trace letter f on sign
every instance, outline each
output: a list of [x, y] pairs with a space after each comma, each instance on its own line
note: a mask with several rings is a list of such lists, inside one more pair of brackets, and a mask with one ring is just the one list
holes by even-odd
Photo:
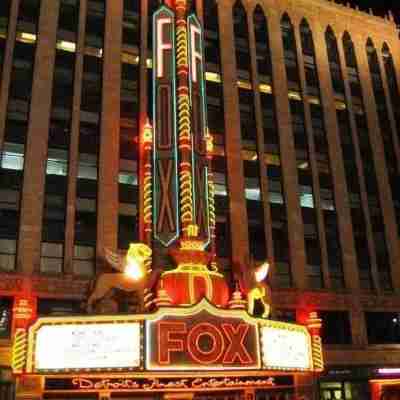
[[202, 62], [202, 56], [201, 52], [196, 49], [196, 42], [200, 48], [201, 44], [201, 32], [199, 28], [192, 23], [190, 26], [190, 30], [191, 60], [190, 59], [191, 64], [192, 78], [193, 82], [197, 82], [197, 62]]
[[172, 39], [171, 34], [166, 38], [164, 26], [172, 24], [172, 17], [163, 17], [156, 20], [157, 54], [157, 78], [164, 77], [164, 55], [165, 51], [172, 49]]
[[184, 339], [187, 331], [185, 322], [161, 322], [157, 325], [158, 339], [158, 361], [160, 364], [169, 365], [171, 364], [171, 352], [180, 352], [184, 351]]

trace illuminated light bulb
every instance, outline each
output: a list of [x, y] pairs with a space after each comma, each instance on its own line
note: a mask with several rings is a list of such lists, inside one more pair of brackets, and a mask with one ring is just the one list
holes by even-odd
[[141, 267], [141, 264], [135, 259], [131, 257], [127, 257], [127, 263], [124, 270], [124, 274], [128, 277], [136, 281], [140, 280], [144, 277], [144, 273]]
[[261, 265], [255, 270], [255, 278], [257, 282], [262, 282], [267, 277], [269, 270], [269, 264], [270, 263], [266, 262]]
[[214, 149], [214, 139], [212, 135], [210, 134], [208, 129], [207, 128], [207, 132], [205, 136], [206, 145], [206, 149], [207, 153], [211, 155]]
[[141, 139], [142, 142], [145, 146], [145, 148], [150, 149], [149, 144], [151, 147], [151, 145], [153, 141], [153, 137], [152, 126], [149, 121], [148, 119], [147, 119], [142, 132]]
[[20, 38], [21, 36], [21, 41], [27, 43], [32, 43], [36, 42], [37, 36], [34, 34], [23, 32], [22, 31]]

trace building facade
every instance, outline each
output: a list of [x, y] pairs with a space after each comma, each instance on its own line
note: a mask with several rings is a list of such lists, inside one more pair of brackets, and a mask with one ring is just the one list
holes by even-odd
[[[323, 336], [327, 371], [320, 381], [323, 398], [366, 398], [369, 378], [379, 378], [379, 369], [386, 369], [391, 375], [400, 364], [400, 267], [399, 263], [400, 199], [398, 180], [400, 168], [400, 43], [393, 17], [381, 18], [325, 0], [272, 1], [196, 0], [193, 4], [205, 28], [206, 86], [209, 130], [214, 139], [213, 171], [215, 180], [217, 255], [233, 285], [232, 265], [249, 264], [268, 259], [272, 266], [270, 282], [273, 290], [273, 315], [281, 319], [299, 320], [310, 311], [318, 311], [324, 320]], [[152, 16], [159, 4], [157, 0], [2, 0], [0, 7], [0, 216], [0, 365], [4, 381], [8, 375], [11, 321], [14, 298], [27, 286], [36, 295], [39, 315], [80, 313], [92, 277], [105, 269], [104, 248], [122, 251], [139, 238], [139, 214], [143, 208], [143, 183], [140, 179], [141, 153], [137, 140], [147, 121], [152, 122]], [[120, 311], [136, 309], [135, 301], [121, 296]]]

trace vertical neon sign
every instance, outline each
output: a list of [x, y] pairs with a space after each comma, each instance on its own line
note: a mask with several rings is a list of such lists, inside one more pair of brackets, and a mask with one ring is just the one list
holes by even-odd
[[191, 109], [193, 142], [192, 140], [192, 163], [194, 211], [195, 221], [199, 228], [199, 235], [204, 238], [206, 244], [210, 243], [210, 225], [208, 197], [209, 190], [208, 181], [208, 162], [206, 156], [207, 151], [206, 146], [207, 122], [205, 89], [204, 68], [203, 30], [199, 21], [195, 15], [191, 14], [187, 19], [189, 48], [189, 82]]
[[154, 238], [166, 247], [173, 243], [179, 237], [179, 209], [177, 205], [178, 199], [178, 171], [177, 148], [176, 119], [176, 76], [175, 53], [175, 21], [174, 12], [166, 6], [161, 6], [155, 13], [153, 17], [153, 91], [154, 95], [153, 112], [153, 126], [154, 130], [153, 141], [153, 218]]

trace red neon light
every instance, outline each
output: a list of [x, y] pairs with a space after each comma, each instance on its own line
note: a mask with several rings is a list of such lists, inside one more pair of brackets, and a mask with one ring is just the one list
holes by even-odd
[[[244, 323], [234, 324], [224, 323], [220, 325], [216, 325], [207, 322], [203, 322], [191, 325], [184, 321], [161, 321], [157, 323], [157, 358], [156, 362], [161, 365], [174, 365], [178, 359], [184, 358], [188, 362], [192, 364], [210, 365], [219, 364], [230, 366], [236, 364], [247, 365], [255, 363], [254, 357], [248, 352], [246, 340], [249, 336], [250, 332], [250, 326]], [[206, 339], [207, 345], [204, 344]]]
[[[160, 364], [168, 365], [171, 363], [170, 356], [170, 352], [182, 352], [184, 349], [184, 336], [187, 330], [185, 322], [160, 322], [158, 325], [158, 360]], [[176, 337], [172, 337], [173, 334]]]
[[235, 363], [236, 359], [242, 364], [251, 364], [253, 361], [244, 344], [249, 328], [249, 326], [245, 324], [240, 324], [235, 327], [229, 324], [222, 324], [223, 329], [230, 342], [227, 349], [223, 362], [227, 364], [231, 364]]
[[[218, 361], [222, 354], [225, 348], [224, 343], [224, 339], [221, 332], [213, 325], [209, 323], [201, 323], [192, 328], [188, 337], [188, 351], [192, 359], [196, 361], [201, 364], [213, 364]], [[204, 350], [200, 345], [200, 338], [203, 336], [207, 336], [211, 338], [212, 344], [211, 348], [208, 350]]]

